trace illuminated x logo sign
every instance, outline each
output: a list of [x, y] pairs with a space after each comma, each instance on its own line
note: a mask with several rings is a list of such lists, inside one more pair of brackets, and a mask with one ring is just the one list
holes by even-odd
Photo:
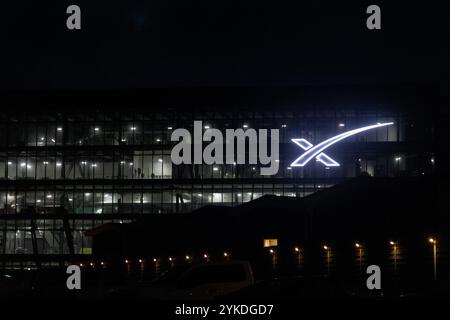
[[393, 122], [386, 123], [380, 123], [348, 131], [328, 139], [320, 143], [315, 146], [305, 139], [290, 139], [295, 143], [303, 149], [307, 151], [296, 159], [290, 166], [292, 167], [305, 166], [311, 159], [316, 158], [316, 160], [324, 164], [325, 166], [332, 167], [340, 166], [340, 164], [330, 157], [323, 152], [326, 149], [336, 143], [346, 138], [359, 133], [384, 126], [388, 126], [393, 124]]

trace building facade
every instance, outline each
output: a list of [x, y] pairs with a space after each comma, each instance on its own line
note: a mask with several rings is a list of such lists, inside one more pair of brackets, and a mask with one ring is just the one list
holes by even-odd
[[[259, 91], [246, 91], [229, 94], [227, 90], [204, 95], [199, 88], [197, 95], [177, 93], [177, 98], [164, 99], [172, 92], [146, 94], [137, 98], [132, 94], [116, 97], [103, 93], [93, 97], [30, 97], [17, 101], [9, 98], [4, 100], [11, 105], [0, 117], [0, 252], [4, 266], [24, 265], [36, 249], [40, 255], [57, 256], [69, 254], [62, 221], [57, 208], [62, 208], [70, 215], [69, 224], [73, 238], [75, 254], [90, 254], [91, 241], [84, 231], [109, 222], [125, 223], [147, 215], [185, 213], [209, 204], [235, 206], [268, 194], [292, 197], [303, 197], [347, 179], [365, 174], [375, 177], [392, 177], [403, 175], [414, 177], [435, 174], [438, 162], [436, 121], [438, 114], [428, 93], [412, 98], [408, 96], [409, 89], [391, 94], [357, 93], [319, 90], [313, 94], [299, 94], [296, 90], [261, 96]], [[279, 129], [280, 141], [279, 169], [277, 175], [261, 176], [258, 164], [172, 164], [171, 151], [175, 143], [170, 138], [176, 128], [192, 130], [194, 122], [200, 120], [204, 129]], [[329, 167], [318, 161], [312, 161], [303, 167], [290, 167], [291, 163], [303, 152], [291, 139], [302, 138], [315, 144], [352, 129], [388, 121], [391, 125], [361, 133], [338, 142], [327, 150], [328, 155], [339, 162], [340, 166]], [[36, 224], [37, 249], [32, 243], [32, 219]], [[27, 103], [35, 105], [25, 111], [20, 107]]]

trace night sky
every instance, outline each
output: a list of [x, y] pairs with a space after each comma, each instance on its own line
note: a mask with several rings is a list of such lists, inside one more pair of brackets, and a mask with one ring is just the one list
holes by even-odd
[[[411, 82], [430, 83], [448, 81], [450, 66], [450, 12], [443, 1], [321, 1], [252, 1], [194, 0], [106, 1], [102, 0], [78, 1], [24, 1], [1, 5], [1, 65], [0, 89], [8, 91], [74, 89], [115, 89], [182, 86], [201, 86], [318, 85], [358, 83], [378, 84]], [[82, 31], [69, 31], [66, 27], [66, 7], [71, 4], [80, 5], [82, 12]], [[371, 31], [366, 28], [366, 7], [371, 4], [378, 4], [382, 11], [382, 30]]]

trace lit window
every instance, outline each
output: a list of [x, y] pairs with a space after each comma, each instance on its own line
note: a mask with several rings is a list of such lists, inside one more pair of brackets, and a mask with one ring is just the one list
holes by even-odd
[[264, 247], [274, 247], [278, 245], [278, 239], [264, 239]]

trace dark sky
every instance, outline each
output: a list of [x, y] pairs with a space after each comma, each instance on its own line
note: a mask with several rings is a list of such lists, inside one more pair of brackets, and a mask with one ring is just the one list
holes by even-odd
[[[437, 82], [449, 79], [450, 11], [443, 1], [350, 1], [338, 0], [284, 1], [162, 0], [136, 1], [75, 0], [39, 1], [21, 0], [14, 4], [2, 4], [1, 16], [1, 90], [29, 90], [135, 88], [175, 86], [258, 85], [344, 84], [348, 83]], [[82, 31], [70, 31], [66, 29], [66, 6], [77, 3], [82, 9]], [[370, 31], [366, 28], [366, 9], [369, 4], [378, 4], [382, 11], [382, 30]]]

